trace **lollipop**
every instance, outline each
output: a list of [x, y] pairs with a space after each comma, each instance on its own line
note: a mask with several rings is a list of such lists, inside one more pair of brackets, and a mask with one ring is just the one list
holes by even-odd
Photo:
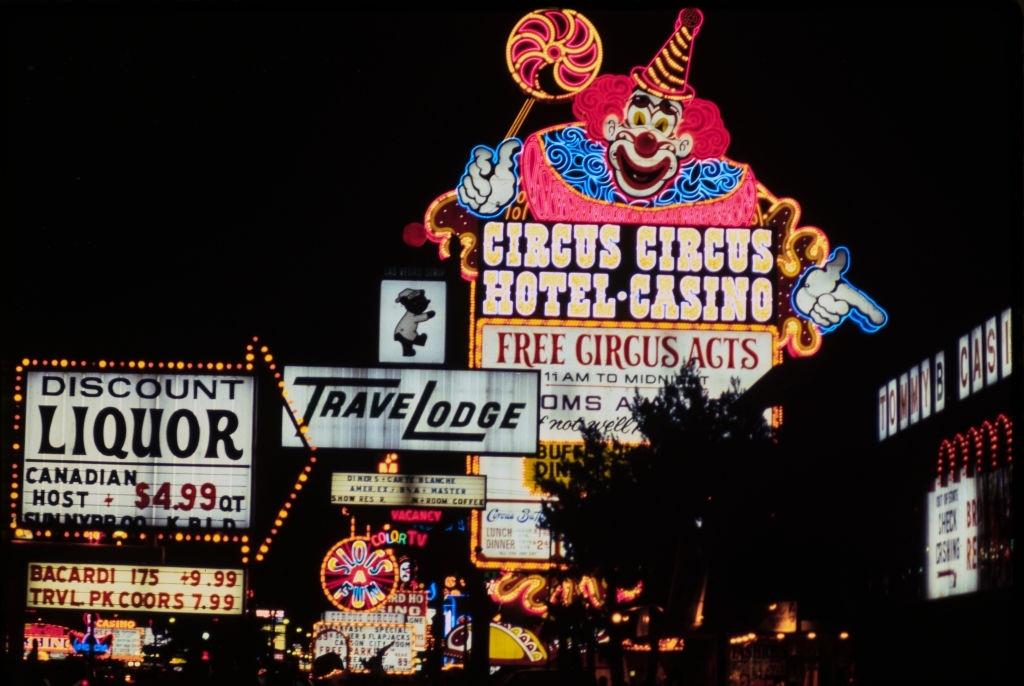
[[589, 85], [597, 76], [602, 61], [602, 48], [600, 38], [594, 26], [586, 17], [571, 9], [560, 10], [550, 9], [531, 12], [520, 19], [510, 34], [506, 48], [507, 65], [514, 81], [529, 96], [504, 138], [509, 138], [515, 135], [536, 100], [559, 101], [569, 99]]
[[[544, 10], [532, 12], [523, 17], [512, 30], [507, 43], [506, 52], [507, 64], [514, 80], [524, 92], [535, 99], [556, 101], [571, 98], [596, 78], [602, 60], [602, 47], [597, 31], [589, 20], [574, 10]], [[545, 88], [558, 87], [561, 92], [548, 92]]]
[[398, 565], [389, 549], [371, 548], [367, 537], [352, 537], [343, 540], [334, 545], [325, 557], [321, 567], [321, 585], [328, 599], [334, 606], [343, 611], [363, 611], [376, 609], [390, 597], [398, 580]]

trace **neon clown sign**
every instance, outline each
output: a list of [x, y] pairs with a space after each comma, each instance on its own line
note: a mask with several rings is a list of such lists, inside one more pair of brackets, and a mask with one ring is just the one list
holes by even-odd
[[[729, 390], [734, 377], [746, 389], [785, 358], [815, 355], [826, 335], [849, 321], [866, 333], [878, 331], [889, 321], [887, 312], [855, 284], [858, 277], [848, 249], [832, 245], [822, 229], [802, 223], [800, 205], [765, 188], [749, 165], [728, 157], [731, 136], [717, 104], [697, 94], [691, 79], [697, 39], [706, 21], [699, 8], [680, 11], [666, 41], [647, 62], [623, 74], [601, 74], [603, 44], [592, 22], [574, 10], [545, 9], [529, 13], [513, 27], [506, 46], [506, 65], [527, 99], [502, 139], [472, 148], [457, 183], [428, 206], [422, 224], [408, 224], [403, 238], [411, 245], [436, 244], [440, 259], [458, 256], [462, 278], [470, 283], [469, 367], [493, 369], [538, 369], [541, 373], [540, 444], [580, 444], [580, 429], [590, 425], [626, 445], [642, 441], [628, 410], [636, 392], [650, 398], [686, 364], [695, 365], [712, 397]], [[537, 101], [572, 105], [564, 123], [523, 133], [523, 124]], [[473, 559], [476, 564], [544, 570], [557, 563]], [[480, 531], [480, 513], [474, 512], [469, 523]], [[773, 424], [781, 423], [781, 409], [772, 412]]]
[[[530, 97], [501, 143], [474, 148], [456, 189], [439, 197], [426, 211], [424, 237], [439, 244], [441, 258], [447, 257], [449, 237], [460, 246], [463, 277], [477, 284], [478, 314], [484, 317], [625, 321], [686, 322], [711, 325], [769, 323], [775, 328], [775, 346], [799, 357], [816, 353], [822, 336], [849, 319], [866, 332], [876, 331], [887, 322], [887, 312], [846, 278], [852, 261], [846, 248], [831, 249], [826, 235], [815, 227], [801, 226], [799, 204], [776, 197], [757, 181], [750, 166], [725, 156], [731, 138], [716, 104], [698, 96], [690, 80], [695, 41], [704, 24], [703, 12], [693, 8], [681, 10], [670, 37], [645, 67], [636, 67], [627, 75], [599, 74], [602, 52], [601, 40], [591, 22], [572, 9], [531, 12], [517, 24], [509, 38], [505, 57], [514, 79]], [[518, 132], [535, 100], [568, 101], [577, 120], [519, 137]], [[550, 93], [540, 84], [553, 81], [561, 92]]]

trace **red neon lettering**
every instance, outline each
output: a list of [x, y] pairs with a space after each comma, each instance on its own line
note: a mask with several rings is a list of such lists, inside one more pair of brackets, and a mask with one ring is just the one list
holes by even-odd
[[507, 338], [511, 337], [511, 333], [507, 332], [498, 332], [498, 348], [499, 352], [497, 362], [499, 364], [506, 364], [505, 355], [508, 345]]

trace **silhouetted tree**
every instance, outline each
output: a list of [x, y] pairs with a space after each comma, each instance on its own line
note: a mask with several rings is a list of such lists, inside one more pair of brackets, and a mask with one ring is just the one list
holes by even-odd
[[[705, 599], [707, 587], [716, 583], [715, 565], [736, 558], [736, 550], [757, 537], [766, 494], [770, 500], [772, 432], [759, 409], [745, 407], [737, 380], [722, 396], [710, 398], [695, 366], [684, 367], [653, 399], [635, 397], [630, 409], [645, 442], [626, 447], [589, 428], [583, 431], [584, 446], [566, 466], [567, 482], [549, 478], [538, 482], [554, 499], [544, 503], [545, 526], [561, 539], [574, 574], [591, 574], [608, 582], [604, 621], [615, 607], [615, 589], [643, 584], [643, 602], [651, 616], [650, 635], [656, 661], [657, 638], [667, 630], [676, 634], [697, 628], [711, 608]], [[609, 643], [614, 652], [618, 641]], [[722, 607], [719, 617], [729, 612]]]

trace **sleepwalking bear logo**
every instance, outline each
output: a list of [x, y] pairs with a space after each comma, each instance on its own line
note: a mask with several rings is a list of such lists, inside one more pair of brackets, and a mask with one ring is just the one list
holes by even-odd
[[402, 305], [406, 311], [397, 324], [394, 334], [394, 340], [402, 346], [402, 356], [407, 357], [415, 356], [416, 352], [414, 346], [425, 346], [428, 334], [419, 332], [419, 324], [435, 317], [435, 311], [426, 309], [430, 304], [430, 300], [426, 298], [425, 290], [406, 288], [399, 293], [396, 302]]
[[447, 294], [445, 281], [422, 279], [385, 279], [381, 281], [379, 332], [379, 361], [383, 363], [443, 364], [445, 360], [446, 307]]

